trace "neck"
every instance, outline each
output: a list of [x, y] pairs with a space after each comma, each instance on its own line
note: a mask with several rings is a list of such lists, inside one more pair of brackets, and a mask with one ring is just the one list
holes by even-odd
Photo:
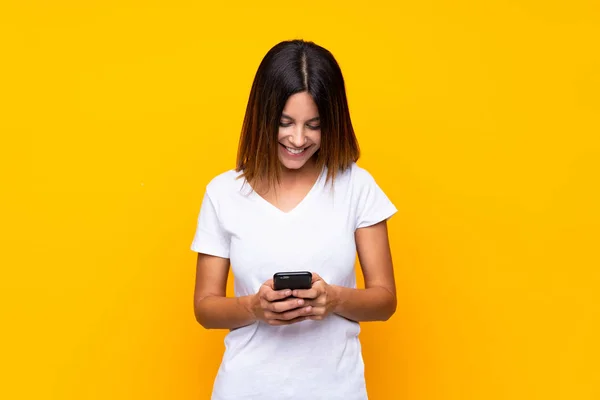
[[314, 158], [311, 158], [306, 164], [299, 169], [288, 169], [284, 167], [282, 168], [281, 181], [282, 186], [284, 186], [307, 180], [312, 182], [318, 176], [320, 172], [318, 169]]
[[276, 188], [271, 188], [266, 181], [256, 181], [253, 185], [254, 190], [260, 195], [265, 195], [273, 189], [277, 192], [282, 189], [285, 190], [292, 189], [300, 185], [309, 185], [314, 184], [321, 171], [317, 167], [315, 160], [312, 157], [301, 169], [288, 169], [282, 166], [280, 179], [281, 178], [280, 184]]

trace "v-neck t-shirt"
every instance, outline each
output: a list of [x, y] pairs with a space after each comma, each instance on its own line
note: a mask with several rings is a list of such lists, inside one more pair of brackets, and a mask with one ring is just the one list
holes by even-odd
[[[329, 284], [356, 288], [355, 266], [356, 256], [355, 230], [389, 219], [397, 210], [368, 171], [353, 163], [350, 168], [338, 173], [334, 181], [326, 182], [327, 168], [323, 169], [311, 189], [298, 205], [288, 212], [280, 210], [253, 191], [239, 172], [231, 170], [214, 177], [206, 187], [191, 248], [193, 251], [229, 259], [234, 278], [235, 297], [256, 294], [261, 285], [277, 272], [302, 271], [316, 272]], [[358, 323], [333, 313], [320, 321], [308, 320], [284, 326], [272, 326], [260, 321], [230, 331], [225, 338], [225, 351], [214, 383], [212, 400], [265, 400], [326, 399], [363, 400], [367, 399]]]

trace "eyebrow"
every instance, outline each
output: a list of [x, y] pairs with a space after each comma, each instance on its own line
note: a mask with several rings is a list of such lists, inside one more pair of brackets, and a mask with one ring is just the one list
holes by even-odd
[[[282, 113], [282, 117], [294, 121], [294, 119], [288, 115], [284, 113]], [[320, 119], [319, 117], [316, 117], [309, 119], [307, 122], [319, 121]]]

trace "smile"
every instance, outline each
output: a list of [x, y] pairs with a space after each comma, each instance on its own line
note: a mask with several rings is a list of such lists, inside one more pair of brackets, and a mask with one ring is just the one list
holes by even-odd
[[295, 156], [303, 154], [310, 146], [301, 149], [297, 149], [290, 147], [286, 146], [280, 143], [285, 150], [290, 154]]

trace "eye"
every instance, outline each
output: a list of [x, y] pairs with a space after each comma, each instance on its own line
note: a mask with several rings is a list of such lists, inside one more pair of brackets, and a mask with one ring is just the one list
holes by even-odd
[[319, 130], [320, 128], [320, 126], [307, 125], [308, 128], [312, 130]]
[[291, 123], [285, 123], [280, 121], [279, 125], [282, 127], [287, 127], [291, 126]]

